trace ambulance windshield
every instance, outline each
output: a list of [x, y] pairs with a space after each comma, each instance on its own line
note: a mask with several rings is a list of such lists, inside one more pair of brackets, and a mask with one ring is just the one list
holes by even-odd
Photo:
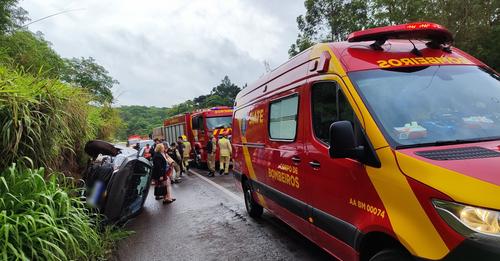
[[397, 148], [432, 145], [441, 145], [500, 139], [500, 89], [499, 76], [476, 66], [431, 66], [400, 69], [383, 69], [353, 72], [349, 74], [378, 124], [390, 141], [391, 145]]
[[206, 118], [207, 128], [210, 130], [224, 128], [231, 128], [232, 121], [232, 117], [230, 116], [226, 116], [222, 117], [214, 117]]

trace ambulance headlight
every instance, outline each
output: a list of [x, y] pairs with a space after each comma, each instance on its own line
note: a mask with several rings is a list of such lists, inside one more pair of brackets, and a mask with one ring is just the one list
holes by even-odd
[[477, 233], [488, 236], [500, 237], [500, 212], [498, 211], [490, 210], [441, 200], [433, 200], [433, 204], [440, 215], [453, 229], [465, 236], [470, 236]]

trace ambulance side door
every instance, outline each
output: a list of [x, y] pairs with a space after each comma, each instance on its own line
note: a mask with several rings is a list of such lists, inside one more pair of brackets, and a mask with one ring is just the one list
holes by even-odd
[[307, 220], [310, 216], [310, 209], [307, 203], [307, 193], [305, 181], [300, 169], [304, 167], [303, 126], [304, 122], [302, 118], [304, 104], [302, 94], [304, 86], [300, 86], [292, 90], [274, 96], [269, 100], [268, 129], [268, 139], [266, 149], [269, 153], [266, 170], [267, 173], [266, 182], [269, 187], [266, 196], [272, 201], [267, 205], [271, 211], [297, 230], [306, 235], [310, 235], [310, 225]]
[[355, 191], [363, 190], [364, 179], [366, 175], [364, 165], [353, 159], [331, 159], [328, 152], [329, 128], [334, 121], [345, 120], [354, 122], [355, 115], [340, 87], [343, 81], [339, 80], [313, 82], [305, 93], [304, 99], [310, 100], [310, 105], [307, 109], [306, 118], [307, 123], [305, 127], [305, 146], [306, 152], [304, 171], [308, 179], [310, 198], [309, 202], [312, 209], [314, 236], [319, 243], [340, 257], [351, 259], [357, 231], [356, 226], [350, 223], [354, 221], [352, 215], [357, 211], [350, 208], [349, 199]]

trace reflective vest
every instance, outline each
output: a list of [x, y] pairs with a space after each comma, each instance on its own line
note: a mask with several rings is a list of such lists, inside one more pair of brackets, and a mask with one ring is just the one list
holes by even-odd
[[190, 156], [191, 146], [190, 142], [186, 141], [183, 142], [184, 148], [183, 153], [183, 157], [188, 157]]
[[231, 144], [229, 140], [223, 137], [219, 139], [218, 143], [220, 151], [220, 156], [230, 156], [232, 152], [232, 149]]

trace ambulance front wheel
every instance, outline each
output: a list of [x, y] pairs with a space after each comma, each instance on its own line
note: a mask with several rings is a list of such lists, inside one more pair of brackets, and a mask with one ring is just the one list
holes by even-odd
[[368, 260], [373, 261], [408, 261], [413, 260], [409, 253], [408, 252], [401, 249], [396, 248], [392, 248], [390, 249], [385, 249], [377, 253]]
[[255, 218], [259, 218], [263, 213], [263, 207], [258, 204], [254, 199], [253, 196], [253, 192], [249, 182], [245, 180], [243, 182], [245, 205], [246, 209], [250, 217]]

